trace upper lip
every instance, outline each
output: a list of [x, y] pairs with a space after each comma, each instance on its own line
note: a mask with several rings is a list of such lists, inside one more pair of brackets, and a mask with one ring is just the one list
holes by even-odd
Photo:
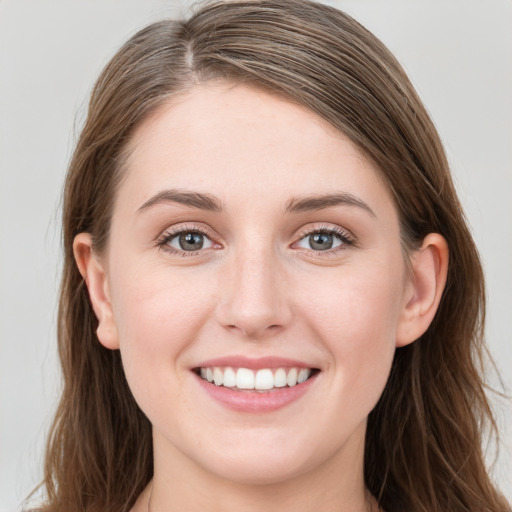
[[315, 368], [307, 363], [298, 360], [286, 358], [271, 356], [256, 358], [249, 358], [245, 356], [240, 356], [234, 355], [232, 356], [227, 356], [206, 360], [194, 366], [194, 368], [223, 367], [245, 368], [250, 369], [279, 368], [295, 367], [300, 368]]

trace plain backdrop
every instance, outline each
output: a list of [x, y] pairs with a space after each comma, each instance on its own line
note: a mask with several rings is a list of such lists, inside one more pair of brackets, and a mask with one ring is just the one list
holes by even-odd
[[[0, 512], [13, 512], [41, 478], [44, 441], [58, 394], [60, 379], [56, 354], [55, 319], [60, 267], [60, 199], [64, 173], [86, 111], [87, 96], [98, 73], [119, 46], [138, 29], [154, 20], [188, 13], [190, 1], [112, 0], [0, 0]], [[384, 41], [404, 65], [438, 127], [448, 153], [457, 187], [485, 265], [489, 296], [488, 341], [509, 392], [512, 388], [512, 2], [508, 0], [374, 0], [328, 1], [351, 14]], [[511, 403], [496, 402], [504, 443], [494, 473], [505, 495], [512, 501], [512, 427]]]

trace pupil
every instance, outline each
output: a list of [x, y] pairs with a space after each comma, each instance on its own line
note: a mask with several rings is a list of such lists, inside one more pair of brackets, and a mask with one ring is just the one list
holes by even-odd
[[329, 234], [323, 233], [315, 233], [317, 234], [310, 235], [309, 239], [310, 245], [313, 249], [320, 250], [327, 250], [333, 247], [333, 236]]
[[203, 245], [204, 240], [203, 239], [203, 235], [199, 233], [186, 233], [179, 236], [179, 244], [182, 249], [186, 251], [192, 251], [201, 249]]

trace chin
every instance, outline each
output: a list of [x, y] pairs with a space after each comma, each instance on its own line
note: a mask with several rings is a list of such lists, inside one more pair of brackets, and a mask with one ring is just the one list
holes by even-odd
[[218, 478], [242, 485], [250, 485], [255, 486], [280, 484], [290, 481], [323, 465], [329, 457], [335, 447], [322, 445], [322, 443], [307, 442], [291, 434], [288, 439], [270, 439], [243, 443], [237, 447], [235, 443], [230, 450], [225, 450], [213, 452], [203, 452], [196, 458], [196, 462]]
[[284, 462], [282, 456], [278, 462], [273, 456], [271, 460], [264, 458], [254, 461], [249, 461], [245, 459], [239, 463], [235, 462], [228, 464], [221, 468], [218, 465], [212, 468], [217, 477], [237, 484], [251, 486], [268, 486], [280, 484], [290, 481], [307, 472], [309, 469], [306, 464]]

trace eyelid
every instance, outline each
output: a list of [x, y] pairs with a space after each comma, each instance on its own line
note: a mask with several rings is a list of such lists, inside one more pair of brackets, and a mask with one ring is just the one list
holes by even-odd
[[316, 256], [328, 255], [340, 251], [346, 250], [347, 246], [354, 246], [356, 243], [356, 237], [348, 230], [337, 225], [325, 224], [309, 225], [298, 231], [294, 237], [294, 241], [291, 245], [292, 248], [296, 248], [296, 244], [311, 234], [319, 233], [323, 233], [337, 236], [341, 239], [342, 243], [341, 245], [328, 250], [321, 251], [310, 249], [302, 249], [305, 251], [312, 253]]
[[[166, 228], [157, 238], [154, 243], [161, 249], [171, 253], [183, 256], [192, 256], [207, 252], [213, 248], [216, 249], [223, 247], [218, 240], [218, 236], [212, 229], [205, 225], [195, 223], [185, 222]], [[341, 239], [342, 244], [334, 248], [323, 251], [303, 249], [301, 250], [312, 253], [316, 256], [329, 255], [344, 250], [349, 246], [354, 246], [356, 243], [356, 237], [348, 230], [337, 225], [327, 224], [313, 224], [305, 226], [298, 230], [294, 236], [294, 241], [290, 246], [292, 249], [300, 241], [312, 234], [317, 233], [324, 233], [337, 236]], [[182, 232], [194, 232], [199, 233], [207, 237], [217, 247], [203, 248], [196, 251], [186, 251], [174, 248], [167, 244], [170, 240]]]
[[177, 254], [183, 256], [193, 256], [203, 252], [206, 252], [213, 248], [203, 248], [196, 251], [186, 251], [175, 248], [168, 245], [168, 242], [181, 233], [187, 232], [198, 233], [206, 237], [215, 245], [220, 246], [220, 244], [217, 240], [218, 237], [213, 230], [202, 224], [188, 223], [181, 223], [165, 229], [157, 238], [155, 241], [155, 245], [161, 249], [173, 254]]
[[311, 224], [304, 227], [297, 231], [294, 237], [297, 240], [301, 239], [311, 234], [316, 233], [323, 233], [334, 234], [338, 235], [342, 238], [349, 242], [353, 243], [357, 242], [355, 236], [347, 229], [336, 225], [323, 223], [321, 224]]

